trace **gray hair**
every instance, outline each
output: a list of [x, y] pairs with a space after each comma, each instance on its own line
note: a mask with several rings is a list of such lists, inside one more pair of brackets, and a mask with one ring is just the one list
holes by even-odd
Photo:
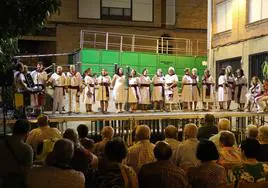
[[165, 136], [166, 138], [170, 138], [177, 139], [178, 137], [178, 130], [175, 126], [171, 125], [170, 125], [166, 127], [165, 130]]
[[184, 128], [184, 133], [183, 133], [184, 135], [184, 139], [197, 138], [197, 126], [194, 124], [192, 123], [188, 123], [190, 124], [186, 124]]
[[151, 133], [150, 128], [146, 125], [139, 125], [136, 130], [136, 141], [146, 140], [150, 139], [150, 135]]
[[246, 129], [246, 136], [249, 138], [256, 139], [258, 136], [258, 129], [256, 125], [251, 124], [247, 126]]
[[259, 130], [258, 134], [258, 137], [260, 141], [268, 142], [268, 125], [264, 125], [264, 126], [259, 127], [258, 132]]
[[101, 132], [102, 138], [108, 138], [110, 140], [113, 138], [114, 134], [114, 129], [110, 126], [105, 126], [102, 130]]

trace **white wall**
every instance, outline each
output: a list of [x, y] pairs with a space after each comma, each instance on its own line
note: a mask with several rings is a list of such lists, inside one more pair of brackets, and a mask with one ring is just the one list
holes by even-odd
[[116, 7], [123, 8], [131, 8], [131, 0], [102, 0], [102, 7], [111, 7], [118, 8]]
[[100, 19], [100, 0], [79, 0], [79, 10], [78, 17], [81, 18], [87, 18]]
[[132, 3], [132, 20], [135, 21], [147, 21], [152, 22], [153, 20], [153, 0], [133, 0]]
[[176, 0], [166, 0], [166, 25], [175, 25], [176, 17]]

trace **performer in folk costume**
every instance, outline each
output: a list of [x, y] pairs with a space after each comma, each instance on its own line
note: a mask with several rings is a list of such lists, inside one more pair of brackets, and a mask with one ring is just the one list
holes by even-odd
[[165, 79], [162, 73], [162, 71], [161, 69], [157, 69], [157, 71], [155, 75], [152, 79], [152, 82], [154, 86], [152, 94], [152, 100], [154, 104], [154, 110], [157, 110], [157, 106], [159, 103], [159, 108], [162, 112], [163, 111], [164, 105], [164, 97], [165, 99], [164, 93]]
[[35, 93], [31, 95], [31, 102], [32, 106], [36, 107], [38, 108], [43, 106], [45, 101], [45, 90], [46, 82], [48, 78], [46, 71], [44, 71], [43, 63], [42, 62], [38, 62], [35, 70], [31, 72], [31, 76], [35, 85], [35, 89], [36, 87], [40, 92]]
[[244, 110], [244, 108], [247, 98], [246, 100], [247, 88], [247, 79], [244, 75], [244, 71], [241, 69], [236, 70], [237, 76], [235, 79], [235, 97], [234, 95], [235, 100], [239, 106], [238, 107], [239, 110], [242, 111]]
[[263, 94], [261, 96], [257, 98], [256, 103], [258, 107], [258, 112], [262, 112], [267, 111], [268, 103], [268, 79], [265, 79], [263, 83]]
[[86, 112], [88, 113], [92, 113], [92, 106], [95, 102], [95, 85], [96, 83], [94, 77], [92, 75], [92, 70], [93, 69], [89, 68], [85, 71], [85, 75], [84, 82], [85, 86], [86, 86], [84, 90], [84, 101], [83, 99], [86, 108]]
[[146, 68], [142, 71], [142, 75], [140, 77], [140, 87], [141, 99], [140, 103], [141, 105], [141, 109], [145, 111], [148, 110], [148, 105], [151, 104], [150, 91], [150, 87], [151, 81], [149, 76], [148, 75], [148, 71]]
[[70, 67], [70, 71], [67, 74], [68, 95], [69, 103], [69, 113], [75, 112], [78, 113], [80, 112], [80, 92], [82, 84], [82, 77], [80, 73], [75, 71], [75, 65], [71, 65]]
[[53, 109], [52, 114], [55, 114], [58, 109], [59, 113], [62, 113], [62, 108], [63, 98], [65, 94], [65, 89], [66, 77], [64, 73], [62, 71], [62, 67], [58, 65], [56, 73], [53, 73], [49, 79], [48, 82], [51, 83], [53, 88], [54, 88], [53, 101]]
[[165, 77], [165, 104], [168, 105], [168, 111], [172, 111], [172, 105], [174, 104], [178, 104], [179, 102], [178, 85], [178, 77], [175, 73], [175, 69], [173, 67], [169, 67], [168, 72], [168, 73]]
[[[197, 74], [197, 70], [198, 69], [194, 68], [192, 70], [192, 76], [191, 74], [192, 82], [192, 100], [194, 104], [194, 106], [193, 110], [196, 111], [197, 103], [199, 100], [200, 102], [200, 90], [198, 86], [199, 80], [199, 76]], [[190, 104], [191, 108], [192, 106], [192, 101]]]
[[119, 113], [123, 112], [123, 103], [125, 103], [126, 99], [126, 92], [125, 90], [126, 78], [123, 72], [123, 68], [122, 67], [118, 67], [120, 68], [117, 68], [116, 74], [114, 75], [112, 80], [113, 92], [113, 97], [115, 102], [116, 110], [117, 108], [117, 113]]
[[192, 79], [190, 75], [190, 70], [191, 69], [187, 68], [184, 70], [185, 74], [182, 79], [182, 92], [181, 97], [182, 97], [181, 99], [184, 104], [183, 103], [184, 109], [186, 109], [191, 110], [192, 108], [191, 104], [192, 104], [193, 99], [192, 94]]
[[227, 110], [230, 110], [231, 101], [234, 99], [235, 85], [235, 80], [234, 76], [232, 72], [232, 68], [231, 66], [227, 66], [225, 70], [225, 74], [228, 85], [227, 90]]
[[108, 102], [110, 98], [110, 89], [111, 79], [108, 73], [105, 69], [102, 69], [101, 75], [97, 78], [97, 80], [99, 87], [97, 98], [98, 102], [99, 100], [100, 102], [101, 109], [103, 113], [107, 113], [108, 107]]
[[[249, 89], [248, 93], [246, 94], [247, 100], [246, 107], [248, 112], [250, 112], [252, 107], [252, 104], [256, 103], [257, 104], [257, 100], [261, 98], [262, 94], [262, 86], [260, 81], [258, 77], [254, 76], [253, 78], [252, 76], [251, 87]], [[257, 110], [259, 111], [260, 109], [261, 108], [257, 105]]]
[[220, 110], [224, 110], [224, 106], [227, 101], [228, 95], [227, 90], [228, 86], [227, 79], [225, 75], [225, 71], [223, 68], [220, 72], [218, 80], [218, 100], [220, 108]]
[[208, 110], [212, 110], [213, 105], [214, 101], [214, 88], [215, 82], [213, 78], [210, 74], [210, 71], [207, 69], [205, 69], [203, 78], [202, 79], [202, 98], [203, 106], [204, 110], [207, 110], [208, 107]]
[[130, 105], [130, 112], [136, 112], [138, 105], [139, 102], [140, 104], [141, 97], [140, 93], [139, 84], [140, 82], [135, 69], [132, 69], [130, 75], [128, 82], [129, 82], [128, 97], [128, 102]]

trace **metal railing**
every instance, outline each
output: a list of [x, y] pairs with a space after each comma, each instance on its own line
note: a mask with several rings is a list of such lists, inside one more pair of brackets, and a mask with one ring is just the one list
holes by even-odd
[[193, 40], [185, 38], [161, 37], [145, 35], [130, 34], [120, 33], [107, 32], [88, 30], [80, 30], [80, 49], [87, 48], [93, 48], [109, 50], [118, 50], [121, 52], [125, 51], [138, 52], [142, 51], [143, 52], [152, 52], [162, 54], [169, 54], [192, 55], [207, 55], [207, 50], [206, 41], [198, 40]]

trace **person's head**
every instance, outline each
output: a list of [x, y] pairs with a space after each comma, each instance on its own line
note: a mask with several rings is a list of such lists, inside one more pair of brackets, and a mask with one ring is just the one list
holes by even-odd
[[106, 70], [107, 69], [102, 69], [101, 74], [102, 76], [106, 76], [108, 74]]
[[146, 125], [139, 125], [136, 130], [136, 136], [135, 134], [136, 140], [137, 141], [148, 140], [150, 139], [150, 135], [151, 133], [150, 128]]
[[229, 131], [222, 131], [220, 134], [220, 144], [224, 147], [233, 147], [233, 146], [235, 143], [235, 137], [233, 133]]
[[241, 69], [239, 69], [235, 72], [237, 73], [237, 77], [241, 77], [244, 76], [244, 71]]
[[37, 67], [37, 71], [41, 72], [43, 69], [43, 62], [39, 61], [37, 64], [36, 69]]
[[49, 125], [49, 121], [48, 116], [44, 115], [39, 115], [37, 118], [37, 122], [40, 127], [48, 126]]
[[94, 147], [94, 140], [87, 138], [82, 138], [84, 139], [80, 139], [80, 144], [86, 149], [92, 151]]
[[119, 75], [123, 75], [124, 74], [123, 69], [122, 67], [118, 67], [117, 70], [116, 74]]
[[26, 65], [24, 65], [24, 71], [23, 69], [24, 74], [28, 73], [29, 69], [28, 71], [28, 66]]
[[197, 126], [195, 124], [191, 123], [190, 124], [186, 124], [184, 128], [183, 134], [184, 136], [184, 140], [195, 138], [197, 138]]
[[159, 141], [161, 142], [157, 142], [154, 148], [154, 154], [155, 158], [159, 161], [169, 160], [170, 159], [172, 155], [172, 151], [171, 146], [167, 143], [163, 141]]
[[135, 69], [132, 69], [131, 72], [131, 76], [134, 77], [138, 74], [137, 73]]
[[189, 75], [190, 73], [190, 68], [185, 68], [184, 71], [186, 75]]
[[88, 75], [92, 75], [92, 69], [90, 68], [89, 67], [86, 71], [87, 76]]
[[203, 162], [214, 161], [219, 159], [219, 154], [217, 149], [215, 145], [212, 141], [208, 140], [201, 140], [198, 145], [197, 148], [196, 155], [197, 159]]
[[105, 146], [105, 152], [104, 152], [107, 157], [108, 161], [112, 162], [116, 162], [121, 163], [123, 159], [127, 156], [127, 149], [123, 141], [119, 138], [115, 138], [110, 141], [109, 140]]
[[219, 73], [219, 76], [224, 76], [225, 74], [225, 69], [221, 69]]
[[260, 81], [258, 77], [257, 76], [253, 76], [252, 79], [252, 85], [256, 85], [260, 83]]
[[173, 67], [169, 67], [168, 72], [169, 75], [174, 75], [175, 73], [175, 69]]
[[61, 139], [57, 141], [56, 142], [51, 153], [47, 156], [46, 163], [49, 166], [57, 165], [62, 166], [69, 166], [73, 156], [74, 150], [74, 146], [73, 142], [67, 139]]
[[246, 128], [246, 137], [248, 138], [257, 139], [258, 137], [258, 129], [256, 125], [248, 125]]
[[63, 70], [62, 66], [57, 66], [57, 73], [60, 74], [62, 73], [62, 68]]
[[19, 119], [21, 120], [17, 120], [13, 126], [13, 135], [17, 136], [26, 137], [28, 134], [30, 130], [30, 126], [31, 128], [29, 121], [25, 119]]
[[251, 139], [247, 138], [247, 139], [242, 141], [241, 144], [241, 152], [242, 150], [243, 157], [251, 159], [256, 159], [256, 158], [258, 155], [260, 148], [260, 143], [255, 139]]
[[264, 142], [267, 143], [268, 141], [268, 125], [264, 125], [264, 126], [259, 127], [258, 131], [259, 133], [258, 134], [258, 138], [260, 142]]
[[178, 130], [175, 126], [171, 125], [168, 125], [165, 129], [165, 138], [170, 138], [177, 139], [178, 137]]
[[79, 138], [83, 138], [87, 137], [88, 133], [88, 126], [87, 126], [84, 124], [80, 124], [79, 126], [78, 124], [77, 130]]
[[75, 72], [75, 65], [70, 65], [70, 72]]
[[156, 75], [160, 77], [161, 75], [162, 77], [162, 69], [158, 68], [160, 69], [157, 69]]
[[231, 66], [227, 66], [225, 72], [226, 75], [231, 75], [232, 73], [232, 67]]
[[75, 144], [79, 143], [78, 142], [78, 136], [73, 129], [68, 128], [68, 130], [67, 128], [63, 134], [63, 138], [68, 139], [74, 143]]
[[144, 76], [147, 76], [148, 75], [148, 71], [145, 67], [142, 72], [143, 77]]
[[218, 130], [221, 131], [230, 130], [230, 120], [229, 120], [225, 118], [221, 118], [218, 123]]
[[102, 138], [105, 139], [103, 138], [110, 140], [113, 138], [114, 134], [114, 129], [110, 126], [107, 126], [103, 127], [103, 128], [101, 132]]
[[210, 73], [209, 69], [205, 69], [204, 72], [204, 76], [208, 76], [207, 77], [211, 74]]
[[24, 70], [24, 66], [22, 62], [18, 62], [16, 65], [16, 71], [23, 72]]
[[197, 70], [198, 69], [194, 68], [192, 70], [192, 75], [197, 75]]
[[204, 118], [204, 125], [207, 126], [207, 125], [210, 126], [215, 126], [216, 124], [216, 119], [214, 115], [210, 114], [206, 114]]

